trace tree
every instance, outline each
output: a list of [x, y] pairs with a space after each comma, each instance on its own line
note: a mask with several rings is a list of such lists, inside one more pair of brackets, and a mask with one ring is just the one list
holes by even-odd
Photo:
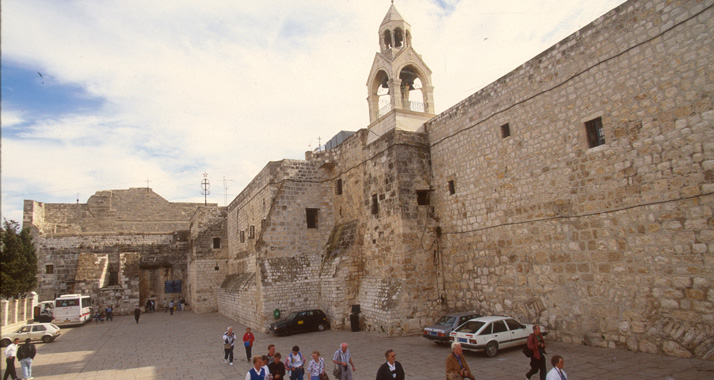
[[25, 228], [20, 231], [19, 223], [15, 221], [5, 219], [2, 228], [0, 228], [0, 295], [7, 297], [15, 297], [33, 290], [37, 284], [37, 258], [36, 251], [29, 229]]

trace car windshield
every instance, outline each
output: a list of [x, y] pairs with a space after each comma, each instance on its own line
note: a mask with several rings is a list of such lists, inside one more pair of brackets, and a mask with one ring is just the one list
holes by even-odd
[[296, 318], [297, 314], [296, 312], [293, 312], [291, 313], [284, 319], [289, 320]]
[[485, 323], [481, 321], [468, 321], [456, 329], [455, 331], [459, 332], [468, 333], [475, 333], [484, 326]]
[[450, 316], [446, 315], [448, 316], [444, 316], [438, 320], [435, 324], [440, 325], [453, 325], [457, 318], [458, 317], [452, 316]]

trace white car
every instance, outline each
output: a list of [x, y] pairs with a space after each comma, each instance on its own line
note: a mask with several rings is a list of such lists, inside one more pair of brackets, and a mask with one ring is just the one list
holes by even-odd
[[[472, 319], [463, 324], [450, 333], [450, 342], [459, 342], [464, 350], [480, 351], [484, 351], [487, 357], [495, 357], [500, 349], [526, 344], [528, 336], [533, 332], [533, 324], [522, 324], [510, 317], [500, 316], [486, 316]], [[541, 331], [544, 336], [546, 333], [541, 325]]]
[[41, 340], [45, 343], [51, 342], [55, 339], [60, 336], [61, 332], [59, 327], [52, 323], [31, 323], [23, 326], [17, 330], [9, 333], [3, 333], [2, 338], [0, 341], [0, 345], [4, 347], [8, 346], [15, 338], [19, 338], [22, 344], [28, 337], [32, 340]]

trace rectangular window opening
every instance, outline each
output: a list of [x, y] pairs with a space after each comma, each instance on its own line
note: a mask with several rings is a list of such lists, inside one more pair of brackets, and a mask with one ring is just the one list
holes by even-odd
[[306, 208], [306, 214], [307, 228], [311, 228], [314, 229], [318, 228], [318, 213], [319, 209], [313, 208]]
[[213, 238], [213, 249], [220, 249], [221, 247], [221, 238]]
[[511, 135], [509, 122], [505, 124], [501, 126], [501, 132], [502, 138], [506, 138], [510, 136]]
[[454, 195], [455, 193], [455, 182], [454, 180], [450, 180], [449, 182], [448, 180], [448, 188], [450, 195]]
[[372, 197], [371, 210], [371, 214], [374, 215], [378, 214], [379, 212], [378, 196], [377, 194], [373, 194]]
[[54, 274], [54, 266], [52, 265], [46, 265], [45, 268], [46, 272], [44, 273], [49, 274]]
[[240, 232], [240, 241], [241, 243], [245, 243], [245, 232], [246, 231], [242, 230]]
[[417, 201], [418, 205], [430, 205], [430, 191], [428, 190], [418, 190], [416, 191], [417, 195]]
[[117, 285], [119, 284], [118, 277], [118, 271], [110, 271], [109, 274], [110, 274], [109, 279], [109, 284], [107, 285]]
[[605, 144], [604, 132], [601, 117], [585, 122], [586, 134], [589, 148], [593, 148]]
[[255, 228], [252, 224], [249, 228], [249, 239], [254, 239], [255, 237]]
[[341, 195], [343, 191], [342, 184], [342, 179], [337, 179], [335, 183], [335, 194], [337, 195]]

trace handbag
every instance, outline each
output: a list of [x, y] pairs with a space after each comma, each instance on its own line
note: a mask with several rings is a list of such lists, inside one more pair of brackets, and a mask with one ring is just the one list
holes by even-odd
[[530, 358], [533, 357], [534, 353], [534, 351], [527, 347], [529, 346], [525, 346], [522, 351], [525, 356]]
[[224, 343], [224, 349], [231, 349], [231, 344], [229, 343]]
[[341, 375], [341, 367], [335, 364], [333, 370], [333, 375], [337, 378], [339, 379]]
[[330, 379], [326, 372], [323, 372], [319, 374], [319, 379], [322, 380], [330, 380]]

